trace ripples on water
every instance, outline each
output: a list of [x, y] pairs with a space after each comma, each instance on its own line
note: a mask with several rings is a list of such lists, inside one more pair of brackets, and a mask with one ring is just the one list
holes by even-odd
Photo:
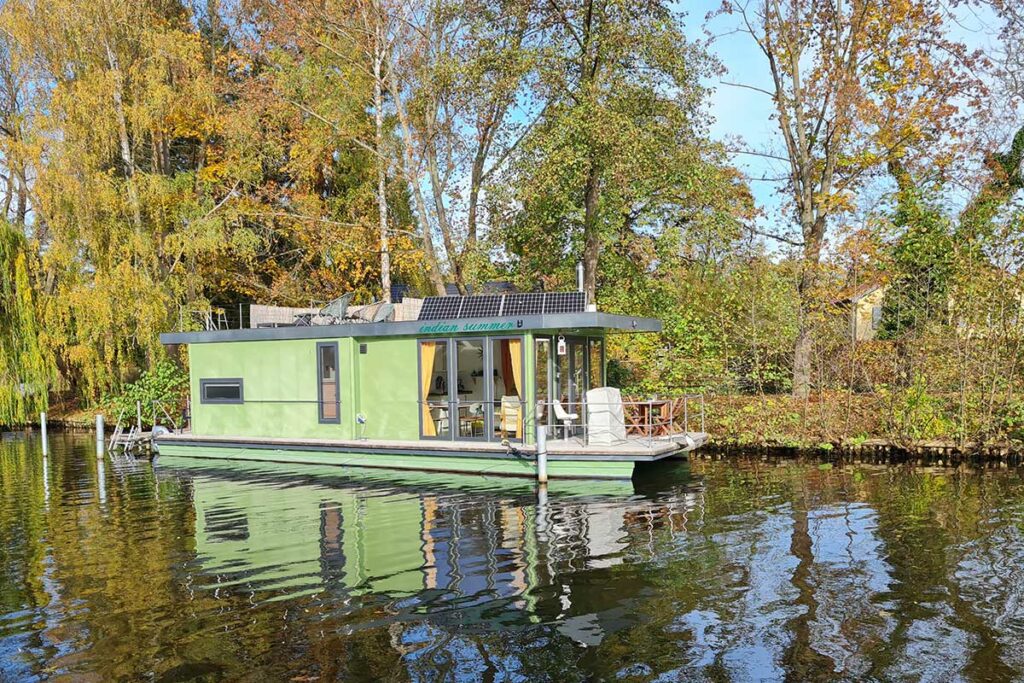
[[137, 680], [688, 680], [1011, 680], [1024, 678], [1024, 488], [1019, 470], [958, 471], [857, 466], [829, 469], [815, 463], [699, 460], [646, 470], [632, 483], [556, 483], [542, 502], [529, 481], [248, 463], [214, 466], [187, 459], [97, 459], [88, 437], [57, 437], [46, 460], [32, 439], [0, 442], [0, 679]]

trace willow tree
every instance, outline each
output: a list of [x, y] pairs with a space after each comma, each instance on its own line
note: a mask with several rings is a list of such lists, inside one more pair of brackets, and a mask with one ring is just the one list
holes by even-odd
[[175, 235], [205, 209], [194, 199], [193, 173], [202, 156], [202, 144], [211, 131], [212, 92], [208, 87], [203, 44], [191, 25], [187, 8], [179, 2], [104, 0], [85, 4], [71, 0], [13, 0], [3, 5], [3, 29], [13, 36], [23, 61], [32, 65], [31, 105], [36, 113], [25, 133], [34, 175], [30, 198], [36, 224], [45, 227], [46, 240], [41, 246], [43, 277], [43, 308], [49, 344], [55, 349], [66, 385], [87, 400], [98, 399], [163, 352], [157, 337], [177, 316], [177, 304], [190, 276], [179, 260], [180, 244]]
[[823, 308], [817, 279], [828, 228], [853, 207], [856, 191], [862, 187], [869, 173], [895, 160], [904, 165], [942, 165], [950, 160], [951, 143], [965, 124], [956, 105], [973, 97], [977, 84], [970, 72], [975, 56], [945, 34], [944, 7], [936, 0], [902, 0], [894, 4], [885, 0], [756, 0], [752, 2], [726, 0], [722, 13], [740, 17], [736, 29], [749, 35], [764, 58], [759, 67], [751, 66], [737, 85], [762, 92], [772, 100], [783, 152], [760, 151], [781, 163], [795, 235], [792, 240], [799, 250], [802, 264], [799, 280], [800, 322], [793, 355], [793, 394], [802, 398], [810, 393], [814, 316]]
[[48, 394], [54, 375], [52, 360], [40, 338], [40, 328], [29, 270], [30, 252], [26, 240], [18, 229], [4, 221], [0, 223], [0, 319], [4, 320], [0, 328], [0, 426], [26, 424], [47, 407]]

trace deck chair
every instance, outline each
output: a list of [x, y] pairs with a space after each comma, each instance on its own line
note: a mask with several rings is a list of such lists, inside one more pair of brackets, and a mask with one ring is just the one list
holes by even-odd
[[440, 436], [443, 434], [448, 434], [450, 426], [449, 419], [449, 412], [447, 408], [439, 407], [432, 407], [430, 410], [430, 414], [435, 426], [435, 435]]
[[507, 434], [516, 435], [519, 427], [520, 409], [520, 401], [518, 396], [502, 396], [499, 417], [499, 429], [503, 436]]
[[394, 315], [395, 309], [394, 305], [390, 303], [380, 302], [377, 302], [362, 306], [350, 308], [347, 313], [347, 318], [355, 322], [365, 322], [374, 323], [383, 322], [392, 319]]
[[336, 324], [341, 322], [345, 317], [347, 310], [352, 298], [352, 293], [346, 293], [340, 297], [336, 298], [320, 309], [319, 314], [320, 324]]
[[563, 426], [563, 438], [568, 439], [571, 433], [572, 423], [579, 419], [578, 413], [570, 413], [565, 410], [560, 401], [555, 401], [552, 405], [555, 418], [561, 422]]

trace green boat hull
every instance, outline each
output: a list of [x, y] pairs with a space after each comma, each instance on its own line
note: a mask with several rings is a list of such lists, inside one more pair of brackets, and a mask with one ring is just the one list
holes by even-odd
[[[536, 477], [536, 467], [532, 457], [490, 457], [468, 456], [451, 453], [395, 454], [384, 452], [347, 452], [235, 447], [218, 447], [169, 443], [159, 443], [159, 455], [195, 458], [209, 461], [218, 460], [270, 462], [349, 467], [367, 467], [400, 470], [447, 472], [496, 476]], [[587, 460], [549, 459], [547, 467], [549, 478], [602, 479], [631, 480], [635, 463], [627, 460]]]

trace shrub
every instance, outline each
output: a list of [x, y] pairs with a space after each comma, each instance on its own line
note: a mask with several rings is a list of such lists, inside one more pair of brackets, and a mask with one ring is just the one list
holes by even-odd
[[163, 414], [161, 407], [173, 417], [181, 414], [187, 391], [188, 377], [177, 365], [170, 361], [164, 359], [142, 374], [137, 381], [124, 386], [121, 394], [107, 399], [106, 403], [113, 416], [123, 416], [130, 421], [134, 419], [137, 403], [141, 403], [143, 426], [152, 426], [154, 404], [157, 405], [157, 422]]

